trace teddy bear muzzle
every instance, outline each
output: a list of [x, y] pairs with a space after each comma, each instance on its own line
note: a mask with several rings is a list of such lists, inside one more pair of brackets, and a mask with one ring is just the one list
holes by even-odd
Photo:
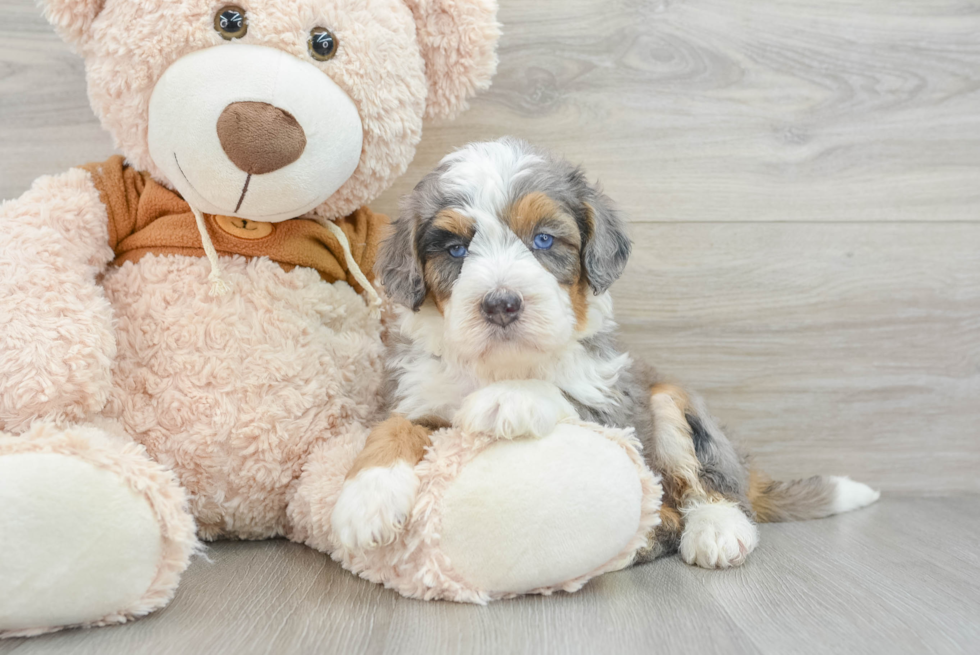
[[172, 63], [155, 84], [148, 107], [147, 141], [152, 159], [183, 199], [199, 212], [265, 222], [278, 222], [300, 216], [326, 200], [347, 182], [359, 165], [363, 142], [363, 127], [357, 105], [333, 77], [311, 61], [272, 47], [247, 44], [213, 46], [187, 54]]

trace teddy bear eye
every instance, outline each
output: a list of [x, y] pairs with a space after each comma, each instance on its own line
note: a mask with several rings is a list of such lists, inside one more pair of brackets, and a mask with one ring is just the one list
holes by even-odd
[[247, 31], [247, 23], [245, 10], [238, 6], [230, 5], [224, 7], [217, 12], [214, 19], [214, 29], [226, 40], [237, 39], [243, 37]]
[[311, 56], [315, 59], [321, 61], [326, 61], [330, 59], [335, 55], [337, 48], [337, 39], [328, 29], [320, 27], [316, 27], [311, 30], [308, 42], [308, 46]]

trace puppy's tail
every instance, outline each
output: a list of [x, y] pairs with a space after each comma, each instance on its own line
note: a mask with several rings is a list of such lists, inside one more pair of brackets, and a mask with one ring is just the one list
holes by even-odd
[[862, 508], [879, 500], [880, 492], [847, 477], [831, 476], [816, 476], [805, 479], [785, 482], [772, 480], [763, 474], [751, 471], [748, 496], [758, 521], [763, 523], [806, 520], [821, 518]]

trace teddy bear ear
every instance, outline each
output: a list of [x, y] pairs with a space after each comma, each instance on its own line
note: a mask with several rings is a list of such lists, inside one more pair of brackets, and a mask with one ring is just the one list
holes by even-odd
[[104, 7], [105, 0], [40, 0], [39, 3], [42, 7], [46, 18], [65, 41], [73, 45], [82, 46], [90, 34], [92, 23]]
[[414, 15], [418, 38], [425, 63], [428, 88], [425, 118], [452, 118], [467, 107], [467, 99], [479, 91], [488, 88], [497, 65], [496, 46], [500, 33], [500, 26], [496, 20], [497, 4], [495, 0], [404, 0]]

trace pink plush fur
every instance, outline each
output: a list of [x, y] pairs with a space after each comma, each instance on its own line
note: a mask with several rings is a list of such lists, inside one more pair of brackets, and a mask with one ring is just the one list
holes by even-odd
[[39, 178], [23, 197], [0, 205], [0, 278], [4, 287], [0, 299], [0, 370], [4, 379], [0, 387], [0, 430], [17, 433], [27, 430], [32, 420], [43, 417], [61, 422], [79, 421], [103, 408], [110, 391], [111, 367], [116, 354], [116, 340], [110, 305], [97, 279], [114, 255], [107, 244], [106, 211], [87, 173], [79, 169], [61, 175]]
[[42, 4], [46, 18], [56, 29], [61, 37], [68, 43], [80, 45], [87, 41], [91, 30], [92, 23], [103, 7], [105, 0], [49, 0]]
[[488, 88], [497, 64], [494, 45], [499, 37], [500, 27], [495, 21], [496, 3], [489, 0], [406, 0], [414, 15], [418, 38], [422, 46], [428, 90], [425, 118], [452, 118], [467, 108], [466, 99], [478, 91]]
[[217, 298], [209, 296], [209, 263], [203, 258], [150, 256], [108, 271], [103, 283], [115, 311], [119, 345], [113, 372], [114, 385], [103, 414], [116, 419], [147, 448], [152, 457], [174, 469], [192, 496], [191, 505], [203, 538], [231, 537], [253, 539], [282, 536], [287, 530], [286, 502], [289, 490], [300, 475], [309, 452], [323, 439], [339, 440], [353, 428], [363, 429], [376, 404], [381, 375], [380, 323], [363, 299], [346, 284], [324, 284], [315, 270], [300, 267], [288, 272], [267, 259], [222, 258], [223, 274], [237, 291]]

